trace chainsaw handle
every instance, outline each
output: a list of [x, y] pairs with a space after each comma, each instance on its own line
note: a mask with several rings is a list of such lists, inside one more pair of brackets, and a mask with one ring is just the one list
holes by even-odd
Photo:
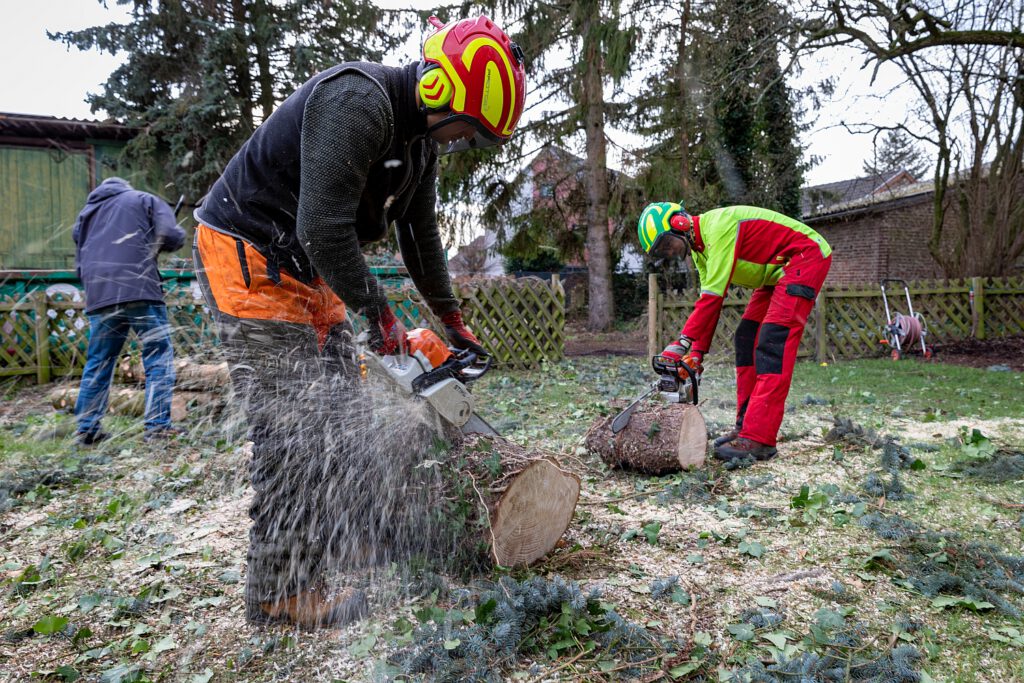
[[660, 376], [671, 376], [677, 383], [680, 378], [679, 374], [679, 370], [685, 370], [687, 374], [693, 389], [692, 394], [693, 396], [692, 401], [695, 406], [698, 402], [698, 395], [699, 379], [695, 370], [686, 363], [668, 358], [662, 355], [654, 355], [651, 360], [652, 369]]
[[484, 356], [479, 355], [470, 350], [465, 350], [455, 356], [453, 360], [455, 360], [460, 373], [465, 383], [473, 382], [483, 376], [492, 366], [492, 357], [488, 355]]

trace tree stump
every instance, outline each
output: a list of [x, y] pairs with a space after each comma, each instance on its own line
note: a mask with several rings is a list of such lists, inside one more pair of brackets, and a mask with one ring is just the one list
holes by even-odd
[[[463, 490], [462, 484], [468, 478], [475, 500], [475, 519], [484, 527], [491, 560], [501, 566], [524, 566], [542, 558], [552, 551], [568, 527], [579, 499], [580, 481], [578, 477], [562, 468], [553, 457], [528, 452], [520, 446], [499, 437], [474, 436], [468, 437], [451, 451], [444, 475], [448, 490]], [[477, 538], [466, 538], [467, 544], [479, 543]]]
[[637, 407], [626, 427], [616, 435], [611, 432], [611, 423], [616, 414], [598, 420], [591, 428], [584, 439], [588, 450], [598, 454], [609, 467], [656, 475], [667, 474], [704, 466], [708, 437], [705, 421], [698, 408], [692, 405], [659, 403], [650, 401]]

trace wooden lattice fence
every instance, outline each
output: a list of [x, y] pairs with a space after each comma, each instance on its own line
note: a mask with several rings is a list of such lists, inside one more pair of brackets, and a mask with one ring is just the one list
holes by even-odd
[[[496, 363], [505, 367], [530, 368], [542, 362], [562, 359], [564, 347], [564, 292], [557, 277], [550, 283], [534, 278], [477, 282], [456, 287], [456, 295], [463, 299], [463, 309], [466, 320], [484, 344], [493, 351]], [[89, 325], [81, 299], [64, 293], [50, 294], [40, 290], [0, 300], [0, 377], [34, 375], [41, 384], [57, 377], [81, 375], [88, 344]], [[194, 283], [169, 289], [165, 296], [175, 352], [179, 357], [208, 358], [217, 356], [216, 329]], [[388, 290], [388, 299], [394, 311], [407, 327], [428, 326], [441, 333], [443, 328], [414, 291]], [[357, 329], [361, 321], [352, 320]]]
[[[984, 338], [1024, 334], [1024, 277], [978, 278], [956, 280], [922, 280], [909, 283], [913, 310], [921, 314], [926, 322], [928, 344], [943, 344], [966, 338]], [[866, 284], [827, 287], [822, 290], [806, 327], [800, 350], [801, 356], [824, 360], [880, 356], [890, 350], [880, 342], [886, 318], [880, 286]], [[654, 354], [678, 334], [697, 297], [697, 291], [661, 292], [656, 277], [652, 275], [649, 280], [649, 351]], [[750, 293], [735, 287], [727, 296], [716, 335], [715, 349], [728, 349]], [[904, 289], [889, 286], [887, 292], [891, 311], [907, 314], [908, 308]]]

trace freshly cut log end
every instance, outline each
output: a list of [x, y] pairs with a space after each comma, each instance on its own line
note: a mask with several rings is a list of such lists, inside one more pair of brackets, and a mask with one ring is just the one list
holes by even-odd
[[707, 427], [699, 409], [691, 405], [658, 403], [653, 401], [637, 408], [625, 428], [617, 434], [611, 433], [611, 425], [614, 415], [601, 419], [592, 426], [585, 439], [586, 449], [597, 454], [611, 468], [629, 470], [647, 474], [660, 475], [702, 467], [705, 461], [707, 445]]
[[520, 472], [508, 486], [497, 505], [491, 521], [492, 553], [497, 564], [504, 566], [527, 565], [545, 556], [553, 549], [568, 527], [579, 498], [580, 482], [576, 476], [563, 470], [546, 458], [535, 461]]

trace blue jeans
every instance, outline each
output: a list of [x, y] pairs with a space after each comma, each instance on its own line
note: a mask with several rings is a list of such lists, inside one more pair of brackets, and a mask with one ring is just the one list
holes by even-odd
[[132, 302], [99, 309], [89, 315], [90, 335], [87, 357], [75, 410], [79, 434], [99, 432], [101, 420], [107, 409], [110, 387], [116, 365], [130, 330], [134, 330], [142, 343], [142, 358], [145, 371], [145, 427], [147, 431], [171, 426], [171, 402], [175, 378], [172, 347], [166, 307], [163, 303]]

